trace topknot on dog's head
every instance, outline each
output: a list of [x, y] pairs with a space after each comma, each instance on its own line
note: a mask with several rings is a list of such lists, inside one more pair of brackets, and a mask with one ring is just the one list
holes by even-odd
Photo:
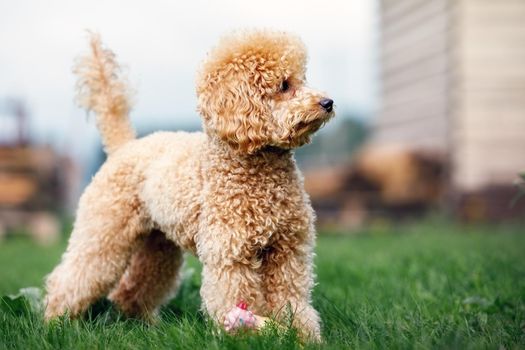
[[199, 103], [198, 108], [203, 118], [207, 133], [224, 141], [239, 151], [246, 153], [254, 153], [269, 142], [275, 126], [267, 120], [271, 115], [271, 100], [277, 98], [278, 93], [283, 89], [283, 83], [304, 84], [307, 55], [305, 46], [298, 37], [283, 32], [259, 30], [253, 30], [234, 33], [223, 38], [209, 54], [197, 76], [197, 92]]
[[294, 75], [304, 75], [307, 57], [305, 46], [299, 38], [293, 35], [283, 32], [263, 30], [253, 30], [249, 31], [237, 31], [222, 38], [217, 46], [211, 50], [203, 64], [199, 73], [196, 92], [200, 93], [211, 85], [215, 85], [228, 76], [232, 78], [238, 78], [235, 73], [247, 73], [254, 77], [262, 77], [260, 84], [267, 89], [269, 93], [275, 92], [275, 83], [286, 77]]

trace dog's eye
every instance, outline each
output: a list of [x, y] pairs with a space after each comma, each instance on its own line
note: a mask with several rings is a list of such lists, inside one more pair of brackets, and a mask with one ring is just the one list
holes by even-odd
[[280, 88], [281, 92], [287, 92], [289, 89], [289, 82], [286, 80], [284, 80], [281, 84]]

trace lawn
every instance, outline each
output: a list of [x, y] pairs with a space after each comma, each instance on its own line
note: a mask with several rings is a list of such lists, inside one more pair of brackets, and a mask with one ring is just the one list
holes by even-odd
[[[106, 302], [99, 302], [83, 320], [62, 320], [45, 326], [39, 313], [30, 308], [15, 308], [12, 300], [4, 297], [0, 313], [0, 348], [39, 349], [83, 349], [110, 348], [149, 349], [154, 348], [197, 349], [240, 348], [246, 349], [293, 348], [403, 348], [485, 348], [500, 349], [525, 348], [525, 231], [519, 225], [465, 227], [438, 221], [428, 221], [391, 227], [378, 225], [353, 235], [326, 233], [319, 236], [316, 261], [318, 280], [313, 300], [322, 317], [324, 342], [319, 345], [298, 343], [293, 331], [282, 332], [271, 329], [260, 335], [245, 334], [233, 337], [216, 330], [199, 311], [199, 263], [190, 257], [185, 273], [185, 280], [176, 299], [163, 309], [160, 322], [153, 325], [123, 318]], [[16, 294], [20, 288], [31, 286], [41, 287], [43, 278], [57, 262], [65, 244], [43, 249], [25, 239], [11, 239], [0, 244], [0, 295]], [[11, 308], [7, 307], [6, 300], [10, 300]]]

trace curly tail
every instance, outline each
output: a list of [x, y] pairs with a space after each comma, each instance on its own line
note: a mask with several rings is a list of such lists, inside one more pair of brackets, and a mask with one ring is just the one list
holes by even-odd
[[115, 54], [103, 46], [99, 35], [91, 33], [90, 42], [91, 53], [79, 58], [74, 68], [74, 73], [78, 76], [77, 87], [77, 101], [79, 105], [89, 111], [95, 111], [97, 126], [100, 131], [105, 150], [108, 155], [112, 153], [124, 144], [135, 138], [135, 132], [130, 122], [128, 115], [131, 109], [130, 90], [126, 80], [122, 76], [122, 71], [115, 59]]

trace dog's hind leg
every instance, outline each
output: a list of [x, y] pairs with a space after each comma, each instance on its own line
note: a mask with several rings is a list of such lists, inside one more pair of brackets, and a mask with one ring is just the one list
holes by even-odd
[[159, 306], [175, 293], [180, 283], [179, 271], [183, 263], [182, 251], [174, 242], [166, 238], [165, 234], [157, 230], [153, 230], [144, 240], [142, 244], [132, 256], [129, 266], [116, 287], [111, 293], [109, 298], [118, 305], [121, 310], [129, 316], [152, 319], [157, 311]]
[[61, 262], [46, 279], [46, 302], [45, 318], [50, 319], [68, 313], [73, 317], [86, 310], [88, 306], [99, 298], [105, 296], [111, 289], [122, 275], [127, 265], [131, 254], [139, 242], [140, 235], [151, 230], [147, 221], [141, 213], [141, 205], [139, 199], [115, 186], [104, 186], [103, 191], [95, 178], [91, 186], [84, 194], [81, 199], [74, 228], [67, 249], [62, 258]]

